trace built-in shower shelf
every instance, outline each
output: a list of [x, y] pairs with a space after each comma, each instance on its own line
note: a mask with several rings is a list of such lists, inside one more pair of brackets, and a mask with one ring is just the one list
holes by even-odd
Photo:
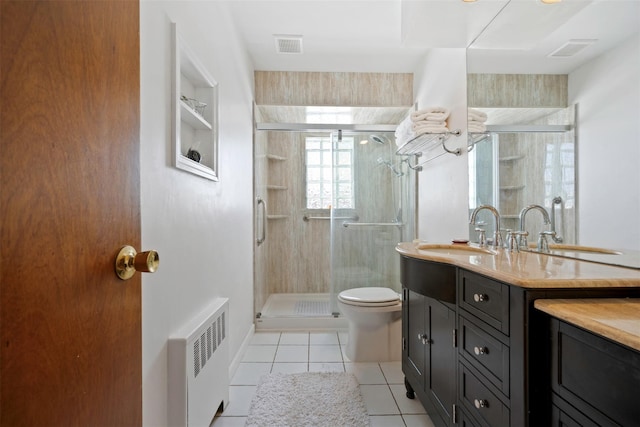
[[287, 159], [287, 158], [282, 156], [271, 154], [269, 154], [266, 156], [268, 160], [275, 161], [286, 161]]
[[273, 220], [288, 219], [289, 217], [289, 215], [282, 215], [274, 214], [272, 215], [267, 215], [267, 219], [269, 220]]
[[283, 191], [288, 189], [288, 187], [280, 185], [267, 185], [267, 189], [270, 190]]
[[525, 185], [521, 185], [517, 186], [504, 186], [500, 187], [500, 191], [517, 191], [521, 190], [525, 188]]
[[521, 155], [518, 155], [514, 156], [508, 156], [499, 158], [499, 161], [502, 162], [510, 162], [519, 160], [524, 158], [527, 156]]

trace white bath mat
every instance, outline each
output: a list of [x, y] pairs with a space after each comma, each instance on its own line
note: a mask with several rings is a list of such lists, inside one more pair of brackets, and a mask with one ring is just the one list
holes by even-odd
[[255, 427], [304, 427], [369, 426], [369, 418], [360, 391], [358, 383], [354, 375], [347, 373], [308, 372], [292, 374], [269, 374], [262, 377], [259, 383], [250, 408], [246, 426]]

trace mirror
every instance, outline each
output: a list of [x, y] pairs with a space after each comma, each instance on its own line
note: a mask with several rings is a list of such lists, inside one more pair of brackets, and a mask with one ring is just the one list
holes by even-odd
[[[557, 235], [556, 243], [612, 247], [639, 250], [640, 229], [631, 218], [638, 215], [638, 183], [624, 191], [609, 175], [633, 183], [638, 182], [637, 157], [626, 162], [620, 150], [631, 149], [630, 153], [638, 153], [638, 83], [640, 3], [634, 0], [606, 1], [577, 0], [551, 4], [530, 0], [510, 0], [467, 50], [467, 79], [469, 116], [469, 211], [481, 204], [493, 204], [502, 214], [502, 229], [520, 230], [519, 214], [527, 205], [542, 205], [551, 219]], [[532, 209], [526, 215], [525, 229], [529, 232], [529, 243], [536, 243], [539, 232], [552, 227], [543, 223], [543, 215]], [[623, 227], [609, 218], [613, 211], [621, 213], [619, 220], [628, 219]], [[482, 217], [486, 222], [487, 237], [492, 235], [493, 220], [490, 216]], [[636, 241], [630, 242], [624, 231], [630, 227]], [[477, 232], [470, 228], [471, 241], [477, 241]], [[581, 215], [578, 209], [589, 209], [589, 215]], [[604, 213], [599, 213], [604, 202], [607, 206]], [[601, 151], [604, 143], [610, 150]]]

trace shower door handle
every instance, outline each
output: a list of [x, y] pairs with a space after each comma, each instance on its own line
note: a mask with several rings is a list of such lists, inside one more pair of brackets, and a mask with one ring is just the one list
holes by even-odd
[[[260, 237], [256, 239], [256, 242], [258, 246], [262, 244], [265, 241], [266, 237], [266, 226], [267, 212], [266, 203], [262, 198], [258, 197], [257, 200], [257, 205], [259, 209], [262, 204], [262, 232]], [[255, 215], [258, 216], [258, 214]]]

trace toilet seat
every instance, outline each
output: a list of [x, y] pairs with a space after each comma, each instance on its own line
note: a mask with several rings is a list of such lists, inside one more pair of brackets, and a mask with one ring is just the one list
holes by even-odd
[[396, 305], [401, 302], [399, 294], [389, 288], [381, 287], [363, 287], [359, 288], [354, 288], [343, 291], [338, 295], [338, 299], [345, 304], [356, 306], [375, 307], [386, 307]]

